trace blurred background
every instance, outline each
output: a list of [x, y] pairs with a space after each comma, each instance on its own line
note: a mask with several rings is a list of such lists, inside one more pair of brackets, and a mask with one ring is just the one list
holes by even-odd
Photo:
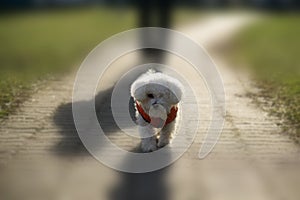
[[[125, 30], [141, 26], [150, 26], [173, 27], [186, 24], [212, 13], [231, 12], [250, 12], [264, 19], [248, 28], [228, 42], [227, 46], [231, 53], [231, 57], [242, 62], [255, 70], [259, 80], [268, 81], [272, 84], [266, 87], [267, 92], [266, 97], [274, 98], [281, 102], [274, 111], [283, 110], [282, 117], [288, 118], [290, 122], [299, 126], [299, 87], [299, 66], [297, 57], [299, 48], [299, 0], [250, 0], [246, 1], [232, 0], [179, 0], [166, 3], [172, 5], [162, 11], [172, 10], [161, 18], [171, 18], [166, 21], [170, 24], [148, 23], [140, 12], [145, 13], [142, 5], [149, 1], [120, 0], [3, 0], [0, 4], [0, 38], [2, 47], [0, 51], [1, 68], [0, 79], [0, 117], [2, 118], [8, 115], [18, 103], [28, 96], [27, 90], [31, 90], [41, 81], [52, 75], [57, 75], [78, 66], [90, 50], [102, 41], [112, 35]], [[285, 104], [288, 98], [287, 108], [281, 108], [281, 104]], [[276, 91], [274, 95], [271, 91]]]
[[[0, 199], [26, 199], [23, 194], [29, 194], [28, 199], [34, 199], [29, 193], [40, 191], [35, 197], [40, 200], [42, 195], [48, 199], [67, 199], [56, 186], [65, 181], [64, 192], [69, 190], [80, 199], [92, 194], [91, 189], [95, 194], [95, 198], [100, 193], [116, 193], [121, 196], [111, 196], [106, 199], [146, 199], [145, 194], [151, 199], [239, 199], [298, 199], [300, 194], [296, 187], [300, 184], [299, 162], [282, 167], [286, 162], [286, 154], [294, 156], [287, 162], [299, 160], [300, 114], [300, 66], [299, 62], [300, 42], [300, 1], [295, 0], [127, 0], [1, 0], [0, 5], [0, 163], [1, 170]], [[176, 170], [176, 175], [164, 183], [167, 169], [143, 175], [117, 174], [110, 176], [111, 170], [92, 163], [85, 158], [74, 159], [73, 154], [63, 158], [65, 163], [55, 160], [49, 165], [50, 160], [45, 156], [46, 162], [36, 164], [34, 170], [20, 170], [20, 163], [8, 164], [16, 157], [24, 158], [23, 154], [39, 153], [41, 149], [46, 151], [63, 138], [70, 138], [54, 147], [66, 151], [59, 146], [70, 145], [72, 151], [84, 148], [77, 137], [72, 118], [70, 101], [74, 74], [88, 53], [102, 41], [117, 33], [130, 29], [145, 26], [156, 26], [183, 31], [192, 30], [195, 36], [203, 37], [202, 42], [214, 60], [220, 59], [222, 64], [221, 75], [233, 72], [234, 76], [240, 73], [247, 75], [247, 81], [243, 78], [224, 78], [233, 112], [229, 112], [224, 133], [233, 138], [221, 142], [219, 152], [228, 151], [226, 156], [216, 153], [212, 158], [221, 159], [221, 164], [198, 164], [196, 156], [198, 149], [187, 155]], [[258, 160], [265, 160], [276, 155], [282, 168], [271, 172], [267, 166], [250, 168], [258, 156], [262, 156]], [[220, 40], [233, 25], [246, 16], [251, 20], [224, 39]], [[170, 192], [163, 187], [175, 184], [173, 191], [184, 191], [189, 194], [184, 197], [170, 198]], [[242, 160], [249, 158], [249, 162], [233, 164], [222, 161], [227, 156], [237, 157], [241, 153]], [[231, 90], [232, 85], [244, 85], [253, 85], [252, 89]], [[106, 185], [113, 176], [119, 177], [111, 184], [116, 192]], [[146, 57], [156, 57], [161, 56], [151, 51], [145, 53]], [[253, 105], [257, 106], [259, 111], [251, 115], [250, 111]], [[224, 166], [225, 170], [216, 169], [212, 172], [210, 166]], [[206, 45], [205, 38], [213, 38], [213, 45]], [[79, 193], [80, 188], [89, 188], [88, 192]], [[40, 177], [39, 181], [27, 182], [34, 177]], [[230, 152], [227, 145], [235, 148], [234, 153]], [[197, 173], [194, 178], [188, 171]], [[38, 189], [28, 187], [31, 185], [38, 186]], [[210, 30], [204, 27], [217, 27]], [[26, 156], [26, 162], [32, 162]], [[141, 192], [136, 194], [137, 187]], [[7, 174], [7, 169], [13, 170]], [[246, 190], [234, 189], [240, 187]], [[73, 182], [80, 183], [74, 186]], [[266, 189], [263, 193], [260, 188]], [[75, 162], [78, 167], [74, 168]]]

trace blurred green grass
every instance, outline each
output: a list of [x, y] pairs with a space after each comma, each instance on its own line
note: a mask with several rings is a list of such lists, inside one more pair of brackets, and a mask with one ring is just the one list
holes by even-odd
[[45, 79], [50, 75], [55, 75], [67, 72], [82, 61], [89, 51], [103, 40], [114, 34], [134, 27], [135, 23], [134, 18], [135, 18], [133, 10], [118, 10], [110, 8], [97, 8], [72, 9], [40, 11], [29, 11], [21, 13], [8, 13], [0, 16], [0, 41], [2, 48], [0, 48], [0, 117], [7, 115], [17, 104], [27, 97], [32, 85], [39, 80]]
[[[8, 13], [0, 15], [0, 43], [2, 47], [0, 50], [0, 118], [6, 116], [21, 102], [28, 97], [37, 83], [41, 83], [42, 81], [68, 72], [78, 66], [89, 52], [99, 43], [112, 35], [122, 31], [136, 27], [137, 21], [137, 16], [134, 8], [120, 8], [102, 7], [71, 8], [43, 10], [31, 10], [18, 13]], [[200, 16], [198, 11], [194, 9], [177, 9], [174, 14], [175, 25], [181, 24], [194, 19]]]
[[263, 19], [251, 25], [242, 31], [240, 33], [233, 41], [233, 47], [231, 51], [234, 60], [246, 66], [253, 73], [258, 85], [262, 89], [258, 96], [266, 99], [269, 104], [269, 111], [283, 119], [282, 126], [288, 131], [300, 137], [299, 129], [300, 131], [300, 53], [300, 14], [274, 14]]

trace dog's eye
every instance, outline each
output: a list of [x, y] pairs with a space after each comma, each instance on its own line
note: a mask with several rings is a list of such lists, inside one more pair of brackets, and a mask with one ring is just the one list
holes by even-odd
[[153, 94], [147, 94], [148, 98], [152, 98], [150, 99], [154, 98], [154, 95]]

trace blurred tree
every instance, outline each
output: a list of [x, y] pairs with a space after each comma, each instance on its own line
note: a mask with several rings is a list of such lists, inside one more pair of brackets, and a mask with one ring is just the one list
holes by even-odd
[[[243, 6], [273, 10], [278, 10], [282, 11], [287, 10], [295, 10], [300, 8], [300, 0], [172, 0], [112, 0], [0, 0], [0, 8], [5, 9], [23, 8], [40, 7], [51, 7], [68, 6], [88, 4], [95, 4], [115, 6], [126, 6], [135, 5], [138, 3], [151, 5], [158, 4], [154, 2], [160, 2], [160, 4], [168, 4], [171, 2], [173, 5], [188, 6], [206, 8], [221, 8], [235, 6]], [[168, 14], [166, 12], [166, 17]]]

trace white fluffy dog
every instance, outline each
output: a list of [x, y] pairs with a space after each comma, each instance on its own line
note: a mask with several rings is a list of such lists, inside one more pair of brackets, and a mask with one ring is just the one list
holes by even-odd
[[137, 123], [139, 126], [139, 132], [142, 138], [141, 147], [143, 152], [149, 152], [157, 150], [157, 148], [163, 147], [171, 142], [172, 136], [175, 131], [178, 112], [179, 103], [183, 94], [183, 85], [176, 79], [160, 72], [156, 72], [150, 69], [147, 73], [143, 74], [132, 83], [131, 88], [131, 95], [134, 99], [137, 112]]

